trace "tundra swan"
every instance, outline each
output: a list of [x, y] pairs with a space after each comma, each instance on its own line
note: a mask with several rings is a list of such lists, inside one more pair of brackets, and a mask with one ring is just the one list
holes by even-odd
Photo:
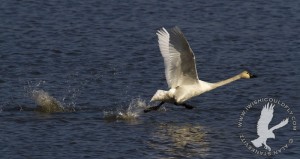
[[213, 83], [206, 82], [198, 79], [198, 76], [195, 61], [195, 57], [193, 52], [189, 45], [189, 44], [184, 35], [179, 28], [176, 26], [168, 32], [164, 27], [157, 31], [158, 40], [160, 51], [163, 57], [165, 66], [165, 74], [168, 85], [170, 89], [167, 91], [161, 90], [157, 90], [157, 91], [152, 98], [151, 101], [161, 101], [160, 105], [154, 106], [144, 110], [144, 112], [148, 112], [152, 110], [156, 110], [160, 108], [160, 106], [166, 102], [184, 106], [189, 109], [192, 109], [193, 107], [183, 102], [189, 99], [196, 96], [219, 87], [225, 85], [242, 78], [247, 79], [252, 78], [257, 76], [250, 74], [250, 71], [244, 71], [237, 75], [225, 80], [219, 82]]

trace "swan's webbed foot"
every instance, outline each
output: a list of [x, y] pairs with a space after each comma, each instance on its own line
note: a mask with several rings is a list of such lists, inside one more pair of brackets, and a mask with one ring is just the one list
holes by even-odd
[[151, 112], [149, 111], [156, 110], [157, 110], [161, 107], [159, 106], [152, 106], [154, 107], [150, 107], [144, 110], [144, 113]]
[[144, 114], [145, 113], [149, 112], [153, 110], [158, 110], [161, 106], [162, 105], [166, 102], [161, 102], [160, 104], [156, 106], [150, 107], [144, 110]]

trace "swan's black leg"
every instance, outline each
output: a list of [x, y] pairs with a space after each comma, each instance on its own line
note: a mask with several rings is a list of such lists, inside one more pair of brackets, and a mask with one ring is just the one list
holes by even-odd
[[178, 105], [183, 106], [187, 109], [193, 109], [194, 107], [185, 103], [179, 104], [175, 102], [174, 101], [174, 105]]
[[148, 108], [144, 110], [144, 114], [145, 113], [149, 112], [153, 110], [158, 110], [161, 106], [162, 105], [166, 102], [161, 102], [159, 105]]
[[185, 106], [186, 109], [193, 109], [194, 107], [185, 103], [181, 104], [184, 106]]

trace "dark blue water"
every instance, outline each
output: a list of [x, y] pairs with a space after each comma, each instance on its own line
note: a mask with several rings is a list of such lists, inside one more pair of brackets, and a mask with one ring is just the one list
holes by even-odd
[[[0, 2], [0, 98], [0, 158], [26, 158], [30, 159], [53, 158], [253, 158], [261, 157], [247, 150], [240, 140], [237, 122], [244, 107], [254, 100], [266, 97], [270, 97], [282, 100], [292, 108], [295, 116], [299, 118], [300, 46], [300, 1], [253, 1], [249, 2], [189, 1], [163, 1], [150, 0], [146, 2], [138, 1], [49, 1], [27, 1], [11, 0]], [[169, 28], [176, 25], [181, 28], [195, 53], [199, 78], [205, 81], [214, 82], [236, 75], [245, 69], [249, 69], [260, 78], [239, 81], [204, 94], [189, 101], [196, 109], [189, 110], [171, 105], [166, 105], [164, 110], [147, 114], [139, 113], [135, 120], [126, 120], [117, 117], [107, 118], [105, 113], [109, 112], [116, 113], [127, 108], [130, 104], [137, 105], [136, 100], [140, 100], [145, 105], [155, 105], [148, 102], [157, 89], [167, 89], [164, 73], [164, 65], [157, 44], [156, 30], [163, 26]], [[33, 111], [37, 104], [30, 96], [31, 91], [36, 89], [44, 90], [71, 110], [59, 113], [47, 114]], [[293, 135], [294, 143], [285, 151], [274, 158], [299, 158], [300, 147], [299, 133], [281, 132], [283, 137]]]

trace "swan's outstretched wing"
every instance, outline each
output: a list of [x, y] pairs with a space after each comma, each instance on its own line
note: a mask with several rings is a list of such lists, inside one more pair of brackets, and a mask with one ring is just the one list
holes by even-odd
[[278, 124], [274, 126], [270, 129], [272, 131], [280, 128], [288, 124], [289, 118], [287, 118], [283, 120]]
[[258, 136], [262, 136], [268, 131], [269, 131], [268, 127], [273, 117], [273, 115], [274, 109], [273, 109], [275, 105], [267, 103], [263, 108], [261, 112], [260, 118], [257, 125], [257, 132]]
[[157, 31], [159, 46], [162, 55], [164, 59], [165, 69], [165, 73], [168, 85], [171, 89], [181, 85], [190, 84], [194, 84], [198, 82], [198, 76], [195, 63], [195, 58], [194, 54], [182, 32], [178, 27], [173, 27], [169, 33], [165, 28], [163, 28]]

